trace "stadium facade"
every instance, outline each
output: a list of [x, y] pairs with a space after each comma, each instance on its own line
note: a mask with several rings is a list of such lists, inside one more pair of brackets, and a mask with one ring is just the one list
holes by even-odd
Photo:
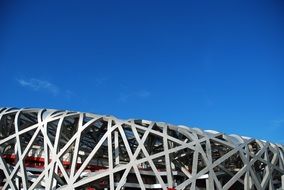
[[176, 126], [160, 122], [154, 122], [142, 120], [121, 120], [111, 116], [105, 116], [88, 113], [46, 109], [30, 109], [0, 108], [0, 189], [111, 189], [161, 189], [165, 190], [196, 189], [203, 189], [212, 190], [217, 189], [274, 190], [283, 188], [284, 162], [284, 149], [282, 145], [236, 135], [227, 135], [213, 131], [203, 131], [197, 128], [191, 128], [183, 126]]

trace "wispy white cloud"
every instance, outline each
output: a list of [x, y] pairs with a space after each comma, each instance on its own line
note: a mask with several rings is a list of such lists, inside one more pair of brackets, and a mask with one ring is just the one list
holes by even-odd
[[100, 76], [102, 77], [98, 77], [94, 80], [95, 86], [101, 86], [105, 84], [108, 80], [108, 77], [104, 76]]
[[73, 95], [74, 96], [76, 95], [70, 90], [65, 90], [64, 93], [65, 98], [70, 99], [68, 100], [72, 99]]
[[118, 99], [119, 102], [125, 102], [129, 99], [130, 95], [131, 94], [124, 93], [120, 93]]
[[136, 96], [137, 96], [141, 98], [146, 98], [150, 96], [152, 94], [148, 91], [146, 90], [143, 90], [136, 92]]
[[284, 127], [284, 119], [276, 119], [278, 120], [273, 120], [271, 121], [272, 127], [278, 129], [276, 128]]
[[151, 92], [150, 92], [146, 90], [140, 90], [140, 91], [125, 93], [126, 92], [121, 92], [119, 95], [118, 101], [123, 102], [125, 102], [130, 99], [144, 99], [149, 97], [150, 95], [151, 97]]
[[17, 79], [17, 82], [23, 87], [29, 88], [35, 91], [45, 91], [50, 93], [54, 95], [56, 95], [58, 94], [60, 90], [58, 86], [48, 81], [36, 79], [34, 78], [32, 78], [27, 80], [23, 79]]

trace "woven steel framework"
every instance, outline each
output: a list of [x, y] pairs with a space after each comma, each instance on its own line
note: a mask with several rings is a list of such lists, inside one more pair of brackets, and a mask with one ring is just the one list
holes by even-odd
[[227, 135], [213, 131], [203, 131], [197, 128], [191, 128], [183, 126], [175, 126], [160, 122], [153, 122], [142, 120], [120, 120], [112, 116], [105, 116], [86, 113], [46, 109], [30, 109], [0, 108], [0, 189], [102, 189], [106, 188], [111, 190], [118, 189], [212, 189], [256, 189], [260, 190], [267, 189], [271, 190], [281, 188], [281, 176], [283, 184], [284, 166], [284, 149], [282, 145], [269, 143], [265, 141], [233, 135]]

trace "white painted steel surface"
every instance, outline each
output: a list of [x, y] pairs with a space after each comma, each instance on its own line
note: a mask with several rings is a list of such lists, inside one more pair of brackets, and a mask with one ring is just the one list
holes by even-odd
[[2, 189], [101, 189], [105, 188], [112, 189], [187, 189], [243, 189], [247, 190], [252, 189], [277, 189], [282, 187], [281, 178], [284, 174], [284, 149], [282, 145], [236, 135], [227, 135], [214, 131], [203, 131], [199, 129], [182, 126], [176, 126], [160, 122], [154, 122], [142, 120], [121, 120], [111, 116], [105, 116], [88, 113], [46, 109], [34, 109], [0, 108], [0, 184]]

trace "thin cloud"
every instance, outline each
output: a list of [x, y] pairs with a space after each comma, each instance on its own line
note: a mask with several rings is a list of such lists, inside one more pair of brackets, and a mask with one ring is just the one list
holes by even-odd
[[125, 102], [129, 100], [130, 99], [143, 99], [147, 98], [152, 94], [149, 91], [145, 90], [141, 90], [141, 91], [126, 93], [120, 93], [119, 96], [118, 100], [121, 102]]
[[272, 127], [277, 129], [284, 126], [284, 119], [280, 119], [276, 120], [273, 120], [271, 121], [272, 125]]
[[32, 78], [27, 80], [23, 79], [18, 79], [17, 82], [23, 87], [31, 89], [35, 91], [45, 91], [50, 93], [54, 95], [56, 95], [58, 94], [60, 90], [58, 86], [48, 81], [36, 79], [34, 78]]
[[105, 84], [108, 80], [108, 78], [104, 76], [103, 77], [99, 77], [95, 79], [94, 84], [95, 82], [95, 86], [101, 86]]
[[146, 98], [150, 96], [152, 94], [150, 92], [146, 90], [141, 90], [143, 91], [139, 91], [136, 93], [136, 97], [137, 96], [141, 98]]
[[120, 93], [118, 99], [119, 102], [126, 102], [129, 98], [130, 96], [131, 98], [131, 95], [126, 93]]

